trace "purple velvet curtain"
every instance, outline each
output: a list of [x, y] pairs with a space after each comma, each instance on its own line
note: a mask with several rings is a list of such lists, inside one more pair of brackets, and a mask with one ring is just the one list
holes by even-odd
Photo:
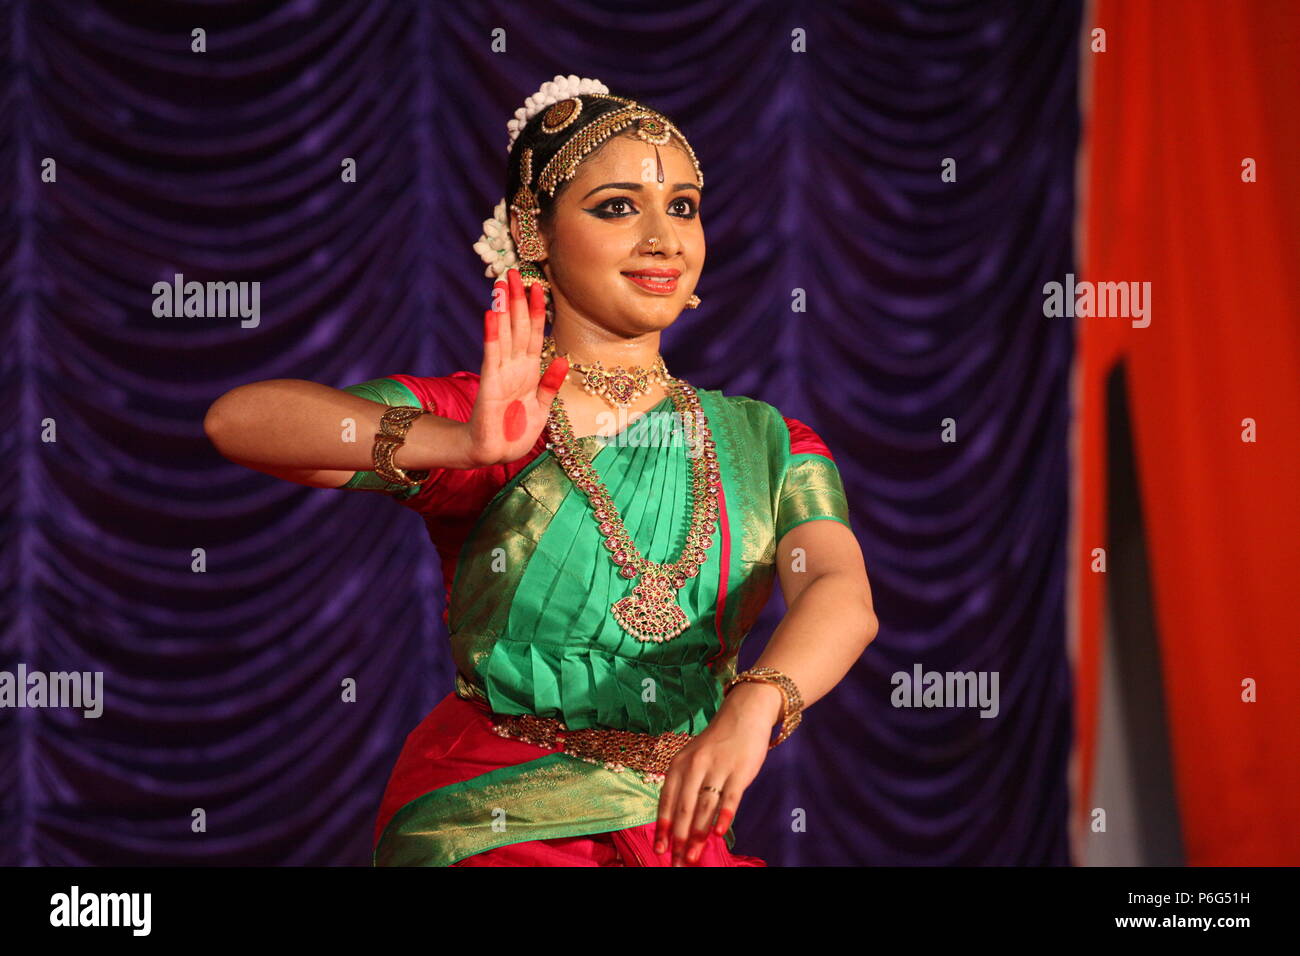
[[[1071, 720], [1064, 619], [1070, 325], [1041, 316], [1041, 283], [1071, 271], [1080, 2], [635, 3], [183, 2], [91, 3], [0, 1], [3, 315], [3, 670], [103, 671], [104, 715], [55, 708], [0, 711], [0, 864], [367, 864], [376, 805], [404, 736], [452, 686], [437, 560], [419, 518], [379, 495], [299, 488], [226, 462], [207, 443], [200, 421], [216, 396], [242, 382], [286, 376], [340, 386], [386, 374], [476, 370], [489, 285], [471, 245], [503, 191], [507, 118], [556, 72], [592, 76], [677, 118], [706, 170], [708, 260], [696, 309], [665, 334], [668, 367], [701, 386], [762, 398], [813, 426], [831, 446], [846, 482], [883, 629], [853, 671], [771, 758], [740, 808], [737, 848], [780, 864], [1064, 864]], [[154, 317], [152, 284], [178, 274], [201, 281], [260, 281], [260, 320]], [[1000, 712], [892, 707], [892, 673], [924, 670], [999, 672]], [[741, 660], [751, 662], [783, 611], [776, 596]], [[193, 29], [206, 30], [206, 53], [191, 52]], [[340, 180], [344, 159], [356, 160], [357, 182]], [[956, 442], [942, 441], [943, 420], [955, 420]]]

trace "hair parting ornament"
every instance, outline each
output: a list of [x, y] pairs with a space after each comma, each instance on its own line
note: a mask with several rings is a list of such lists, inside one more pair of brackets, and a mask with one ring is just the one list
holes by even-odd
[[[512, 152], [517, 138], [533, 117], [542, 112], [541, 127], [542, 135], [569, 137], [540, 170], [534, 167], [534, 147], [525, 147], [521, 157], [519, 188], [508, 203], [519, 219], [520, 241], [517, 248], [510, 231], [506, 197], [495, 206], [493, 218], [483, 222], [484, 233], [473, 246], [487, 265], [485, 276], [500, 277], [510, 268], [517, 268], [526, 287], [539, 282], [547, 293], [548, 320], [552, 311], [549, 285], [538, 262], [545, 256], [538, 223], [541, 213], [537, 195], [543, 194], [553, 199], [560, 186], [572, 179], [584, 158], [612, 137], [631, 129], [640, 139], [656, 147], [658, 182], [664, 182], [664, 169], [657, 150], [676, 137], [692, 160], [699, 187], [703, 188], [703, 175], [696, 155], [683, 134], [665, 116], [630, 99], [614, 96], [600, 80], [558, 75], [527, 100], [507, 125], [509, 134], [507, 152]], [[611, 111], [595, 112], [587, 107], [598, 100], [614, 101], [620, 105]], [[689, 309], [699, 307], [699, 296], [691, 295], [686, 304]]]

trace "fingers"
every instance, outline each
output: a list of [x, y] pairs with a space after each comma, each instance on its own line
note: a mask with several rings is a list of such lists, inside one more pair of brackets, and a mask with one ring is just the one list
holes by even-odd
[[670, 765], [661, 791], [655, 831], [654, 852], [658, 855], [672, 853], [671, 866], [697, 865], [709, 840], [715, 836], [725, 837], [747, 785], [744, 774], [727, 770], [725, 761], [720, 764], [705, 753], [684, 751]]
[[498, 280], [494, 283], [493, 296], [493, 309], [501, 314], [501, 320], [499, 324], [499, 337], [500, 357], [502, 362], [508, 362], [513, 354], [513, 337], [511, 313], [511, 309], [513, 294], [508, 278], [514, 270], [507, 273], [507, 280]]
[[511, 345], [503, 353], [507, 359], [521, 358], [529, 344], [530, 332], [530, 319], [526, 291], [517, 269], [511, 268], [507, 273], [509, 288], [509, 320]]
[[[526, 290], [517, 269], [511, 268], [493, 286], [492, 312], [485, 316], [485, 366], [495, 370], [500, 364], [525, 357], [539, 357], [543, 346], [546, 309], [544, 291], [540, 283], [534, 283], [532, 287]], [[492, 362], [488, 362], [489, 343], [494, 343]]]
[[529, 289], [528, 305], [530, 317], [530, 333], [528, 343], [527, 354], [534, 358], [539, 357], [544, 340], [546, 314], [545, 293], [540, 283], [536, 281]]
[[482, 372], [484, 378], [495, 375], [499, 368], [503, 357], [502, 340], [502, 330], [506, 304], [507, 286], [503, 280], [497, 280], [493, 286], [491, 308], [484, 313], [484, 358]]
[[661, 790], [654, 848], [656, 854], [668, 853], [672, 848], [671, 840], [675, 801], [681, 786], [681, 774], [675, 772], [670, 764]]
[[484, 353], [481, 375], [485, 380], [494, 375], [500, 364], [499, 327], [501, 314], [489, 309], [484, 314]]
[[680, 788], [672, 805], [672, 866], [686, 866], [685, 858], [691, 834], [690, 829], [700, 796], [700, 788], [704, 782], [705, 766], [692, 762], [687, 764]]
[[672, 817], [667, 811], [663, 809], [662, 804], [656, 821], [655, 840], [653, 848], [656, 855], [662, 856], [668, 853], [672, 847], [670, 838], [672, 822]]
[[[717, 790], [702, 790], [699, 794], [694, 815], [690, 829], [690, 837], [686, 848], [685, 859], [689, 865], [697, 863], [712, 829], [715, 815], [721, 797]], [[707, 785], [717, 787], [723, 794], [727, 794], [727, 786], [715, 782], [712, 776], [702, 786]]]
[[539, 404], [545, 408], [549, 408], [564, 380], [568, 370], [568, 359], [562, 356], [554, 357], [540, 380], [536, 394]]

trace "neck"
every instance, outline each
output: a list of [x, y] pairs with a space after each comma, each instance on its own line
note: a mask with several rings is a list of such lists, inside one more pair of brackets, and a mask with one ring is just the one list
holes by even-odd
[[637, 334], [622, 334], [588, 323], [557, 323], [551, 333], [559, 353], [567, 356], [571, 361], [583, 365], [590, 365], [599, 362], [606, 368], [639, 366], [646, 367], [652, 366], [659, 356], [660, 334], [658, 330]]

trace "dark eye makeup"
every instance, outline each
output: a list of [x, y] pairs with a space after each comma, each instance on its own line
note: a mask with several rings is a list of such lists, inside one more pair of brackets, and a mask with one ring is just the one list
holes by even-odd
[[[612, 197], [585, 211], [599, 218], [606, 219], [618, 219], [625, 218], [633, 213], [627, 209], [635, 209], [635, 202], [627, 197], [617, 196]], [[691, 197], [680, 196], [673, 199], [669, 207], [685, 207], [685, 211], [677, 214], [678, 218], [686, 220], [694, 219], [698, 214], [699, 210], [697, 202]]]

